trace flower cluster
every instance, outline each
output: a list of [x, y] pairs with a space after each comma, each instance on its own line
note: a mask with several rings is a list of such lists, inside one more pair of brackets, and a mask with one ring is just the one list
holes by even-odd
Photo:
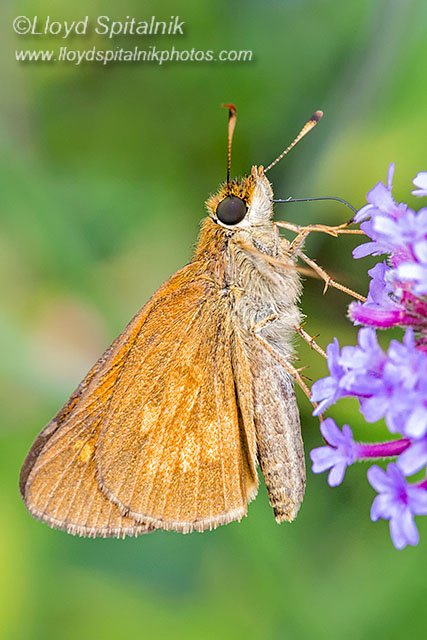
[[[312, 387], [312, 399], [317, 405], [313, 413], [318, 415], [343, 396], [353, 396], [359, 400], [360, 410], [367, 423], [384, 419], [389, 432], [403, 437], [383, 443], [365, 444], [356, 442], [348, 424], [341, 431], [331, 417], [322, 422], [320, 429], [327, 445], [311, 451], [314, 473], [330, 470], [328, 480], [330, 487], [342, 483], [346, 468], [357, 460], [379, 458], [397, 457], [396, 463], [390, 463], [385, 471], [376, 465], [370, 467], [367, 474], [369, 482], [378, 493], [371, 508], [371, 520], [382, 518], [390, 520], [390, 534], [395, 547], [399, 549], [418, 543], [418, 534], [413, 515], [427, 515], [427, 480], [417, 483], [409, 482], [407, 478], [427, 467], [427, 207], [415, 212], [404, 203], [396, 204], [391, 193], [394, 165], [390, 165], [386, 184], [379, 182], [367, 195], [368, 204], [355, 215], [354, 222], [361, 222], [361, 228], [371, 240], [354, 249], [354, 257], [387, 254], [387, 261], [380, 262], [368, 272], [371, 277], [368, 296], [365, 303], [355, 302], [350, 305], [349, 314], [355, 325], [367, 325], [358, 332], [358, 345], [340, 348], [337, 338], [326, 350], [330, 375], [314, 383]], [[385, 328], [395, 326], [406, 327], [403, 342], [392, 340], [386, 352], [378, 345], [375, 328]], [[427, 196], [427, 172], [421, 172], [415, 177], [413, 195]]]
[[[380, 182], [367, 194], [368, 203], [354, 217], [354, 222], [361, 222], [361, 228], [371, 240], [356, 247], [352, 256], [359, 258], [369, 255], [389, 254], [389, 264], [381, 262], [368, 272], [372, 279], [369, 288], [369, 292], [366, 302], [362, 304], [357, 302], [350, 305], [349, 314], [354, 323], [383, 328], [395, 326], [413, 326], [421, 333], [419, 347], [427, 351], [427, 266], [427, 208], [421, 208], [417, 213], [403, 203], [397, 204], [392, 197], [391, 191], [394, 163], [388, 169], [387, 186]], [[427, 195], [427, 172], [419, 172], [413, 182], [418, 188], [411, 193], [420, 196]]]

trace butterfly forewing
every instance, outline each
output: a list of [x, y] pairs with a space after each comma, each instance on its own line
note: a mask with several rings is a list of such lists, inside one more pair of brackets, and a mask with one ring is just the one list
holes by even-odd
[[[165, 295], [151, 312], [130, 353], [114, 391], [109, 410], [102, 427], [97, 456], [100, 483], [107, 496], [135, 519], [160, 528], [183, 531], [202, 530], [239, 518], [245, 514], [248, 499], [254, 495], [257, 483], [252, 452], [247, 445], [247, 439], [237, 405], [232, 365], [232, 335], [230, 311], [224, 294], [212, 280], [197, 276], [177, 291], [171, 283], [171, 293]], [[168, 317], [166, 336], [159, 332], [159, 317]]]

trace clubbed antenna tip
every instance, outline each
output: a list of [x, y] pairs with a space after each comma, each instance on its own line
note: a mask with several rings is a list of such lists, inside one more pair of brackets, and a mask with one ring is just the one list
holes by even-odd
[[313, 128], [322, 117], [324, 113], [320, 110], [317, 110], [311, 117], [304, 126], [300, 132], [290, 145], [286, 149], [265, 169], [264, 174], [268, 171], [274, 166]]

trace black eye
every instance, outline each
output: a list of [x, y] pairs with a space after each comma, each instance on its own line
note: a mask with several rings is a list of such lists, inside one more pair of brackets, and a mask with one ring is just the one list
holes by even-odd
[[218, 219], [225, 224], [232, 225], [239, 223], [245, 217], [247, 210], [245, 202], [241, 199], [235, 196], [227, 196], [217, 206], [216, 214]]

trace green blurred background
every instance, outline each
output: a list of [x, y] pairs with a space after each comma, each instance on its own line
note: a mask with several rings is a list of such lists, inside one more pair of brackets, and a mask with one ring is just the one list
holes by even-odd
[[[210, 533], [186, 535], [158, 532], [149, 536], [122, 541], [77, 539], [36, 522], [26, 512], [17, 492], [18, 470], [35, 435], [61, 406], [93, 362], [155, 289], [190, 258], [204, 211], [203, 202], [225, 176], [226, 112], [219, 105], [233, 101], [239, 110], [231, 170], [236, 174], [247, 172], [252, 163], [269, 163], [289, 142], [316, 108], [326, 113], [317, 128], [269, 174], [278, 197], [338, 195], [361, 207], [367, 190], [386, 175], [389, 162], [396, 161], [395, 198], [417, 204], [409, 194], [415, 173], [427, 169], [426, 136], [427, 5], [424, 0], [275, 0], [238, 2], [227, 0], [139, 2], [135, 0], [75, 2], [10, 2], [1, 5], [0, 190], [1, 347], [0, 554], [0, 637], [5, 639], [153, 637], [196, 638], [400, 638], [425, 634], [425, 577], [427, 525], [419, 518], [421, 545], [398, 552], [392, 547], [386, 522], [370, 523], [369, 510], [373, 495], [362, 465], [350, 469], [341, 488], [328, 489], [325, 476], [308, 475], [307, 495], [298, 518], [292, 525], [276, 526], [263, 486], [246, 519]], [[80, 19], [88, 13], [91, 19], [104, 14], [114, 19], [180, 16], [186, 23], [184, 37], [114, 39], [113, 46], [147, 46], [207, 49], [253, 49], [253, 61], [248, 63], [90, 64], [18, 64], [14, 57], [15, 48], [112, 47], [104, 38], [91, 36], [63, 42], [56, 38], [17, 37], [10, 26], [16, 15]], [[302, 305], [309, 333], [320, 333], [319, 343], [326, 345], [335, 334], [344, 343], [353, 343], [356, 331], [346, 319], [347, 296], [331, 291], [324, 298], [320, 281], [307, 280]], [[344, 283], [366, 293], [371, 260], [351, 261], [352, 240], [317, 236], [308, 240], [307, 252]], [[335, 203], [277, 205], [277, 218], [301, 222], [340, 223], [348, 218], [348, 210]], [[386, 436], [383, 425], [364, 426], [355, 404], [342, 401], [332, 411], [338, 423], [349, 422], [360, 439], [378, 440]], [[321, 444], [317, 423], [305, 398], [299, 394], [306, 452]], [[322, 359], [299, 344], [300, 357], [313, 379], [326, 374]]]

